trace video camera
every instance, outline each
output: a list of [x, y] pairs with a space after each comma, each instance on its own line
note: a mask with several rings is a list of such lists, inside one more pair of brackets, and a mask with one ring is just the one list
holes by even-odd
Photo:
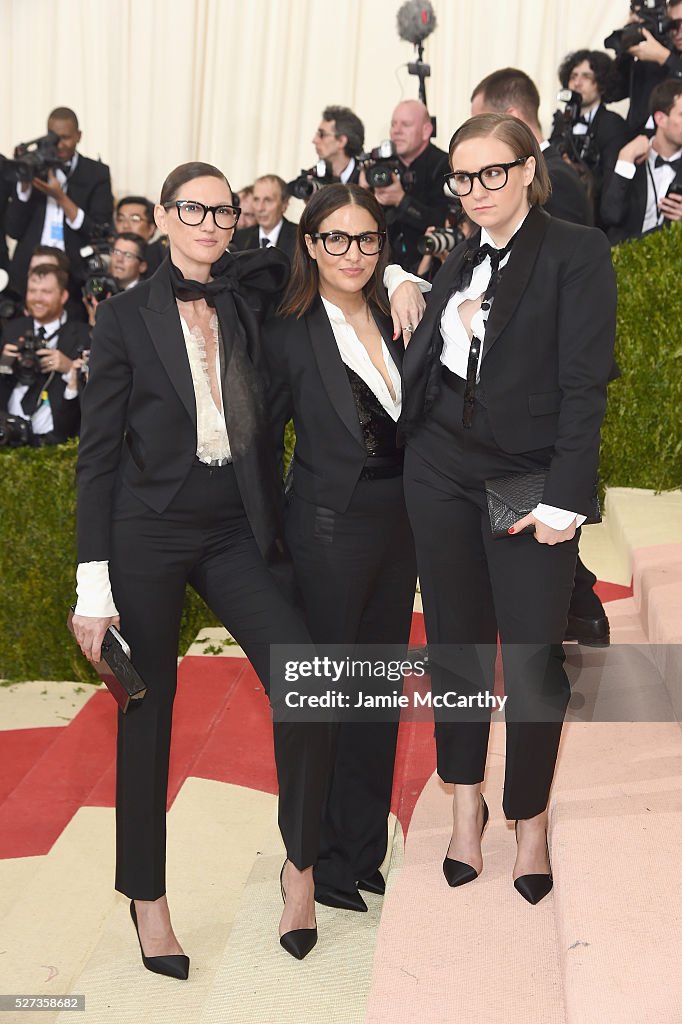
[[557, 95], [557, 101], [565, 104], [563, 111], [556, 110], [553, 117], [552, 139], [556, 141], [557, 148], [562, 156], [567, 156], [570, 161], [586, 165], [588, 169], [594, 170], [599, 162], [599, 155], [594, 138], [586, 124], [584, 131], [574, 132], [574, 126], [580, 121], [582, 106], [582, 97], [580, 93], [567, 89], [561, 89]]
[[288, 195], [301, 200], [308, 200], [314, 192], [326, 185], [332, 184], [340, 181], [332, 173], [331, 162], [321, 159], [311, 168], [307, 170], [303, 169], [299, 177], [287, 183], [286, 189]]
[[46, 135], [24, 143], [20, 143], [14, 150], [14, 159], [5, 159], [2, 163], [2, 174], [3, 180], [10, 182], [30, 183], [36, 177], [47, 181], [48, 170], [65, 169], [65, 163], [57, 156], [57, 148], [59, 141], [59, 137], [54, 131], [49, 131]]
[[403, 187], [409, 186], [414, 183], [414, 172], [405, 167], [398, 158], [394, 143], [389, 140], [383, 140], [379, 145], [368, 153], [361, 154], [358, 161], [363, 167], [369, 188], [382, 188], [390, 186], [394, 180], [394, 176], [398, 177]]
[[629, 23], [621, 29], [617, 29], [604, 39], [604, 46], [615, 51], [616, 55], [620, 56], [645, 39], [641, 29], [646, 28], [656, 40], [669, 49], [674, 49], [668, 34], [679, 27], [681, 20], [670, 18], [667, 14], [667, 3], [663, 0], [631, 0], [630, 7], [631, 11], [639, 17], [641, 23]]

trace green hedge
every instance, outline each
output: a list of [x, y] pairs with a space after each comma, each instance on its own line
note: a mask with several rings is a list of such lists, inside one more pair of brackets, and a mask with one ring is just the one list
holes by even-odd
[[[603, 431], [601, 469], [602, 483], [608, 486], [631, 486], [663, 490], [680, 486], [682, 365], [680, 268], [682, 264], [682, 224], [619, 247], [613, 253], [619, 284], [618, 336], [616, 354], [623, 376], [609, 387], [609, 403]], [[0, 579], [3, 585], [0, 606], [0, 679], [96, 679], [65, 629], [66, 612], [74, 597], [75, 542], [74, 529], [75, 507], [74, 473], [77, 445], [75, 441], [57, 448], [0, 450]], [[195, 593], [188, 589], [182, 624], [180, 649], [183, 653], [201, 627], [216, 624], [212, 615]], [[293, 446], [292, 430], [286, 438], [285, 467]]]
[[662, 491], [682, 485], [682, 436], [680, 432], [682, 396], [682, 224], [675, 224], [669, 229], [618, 246], [613, 253], [619, 286], [616, 356], [623, 376], [610, 385], [607, 412], [602, 434], [601, 475], [604, 485], [640, 487]]

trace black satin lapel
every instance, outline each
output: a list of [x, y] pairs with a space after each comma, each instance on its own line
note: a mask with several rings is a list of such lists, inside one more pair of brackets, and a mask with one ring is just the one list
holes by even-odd
[[515, 240], [508, 266], [504, 268], [486, 327], [482, 358], [487, 354], [510, 320], [529, 282], [537, 257], [551, 218], [540, 207], [534, 207], [529, 213]]
[[354, 399], [346, 371], [338, 349], [332, 328], [322, 302], [318, 301], [314, 307], [305, 317], [312, 348], [324, 386], [333, 407], [346, 427], [364, 450], [365, 446]]
[[149, 307], [139, 309], [149, 332], [155, 349], [177, 393], [196, 427], [196, 403], [192, 378], [186, 347], [176, 303], [172, 292], [167, 266], [162, 265], [152, 279]]

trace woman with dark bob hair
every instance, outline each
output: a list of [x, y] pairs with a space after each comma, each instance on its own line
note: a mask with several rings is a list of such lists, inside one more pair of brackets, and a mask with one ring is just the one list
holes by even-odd
[[[116, 888], [128, 897], [145, 967], [157, 973], [185, 979], [190, 965], [173, 932], [165, 892], [166, 804], [172, 709], [176, 685], [179, 626], [187, 582], [200, 594], [246, 652], [267, 692], [270, 687], [270, 644], [310, 644], [309, 632], [286, 594], [281, 488], [273, 455], [261, 367], [259, 320], [288, 277], [288, 261], [277, 249], [232, 255], [226, 251], [239, 217], [227, 178], [215, 166], [198, 162], [179, 165], [166, 179], [155, 212], [157, 226], [169, 238], [169, 257], [150, 280], [99, 305], [93, 336], [89, 383], [82, 400], [82, 426], [78, 465], [78, 601], [73, 623], [82, 650], [90, 660], [98, 661], [105, 628], [118, 623], [148, 690], [145, 697], [118, 719]], [[326, 724], [286, 722], [274, 714], [274, 743], [279, 783], [279, 823], [287, 853], [282, 882], [287, 899], [280, 924], [281, 943], [294, 957], [303, 958], [316, 942], [312, 871], [317, 856], [330, 750], [330, 730]]]
[[[384, 212], [371, 193], [351, 184], [332, 184], [313, 194], [299, 221], [292, 277], [278, 318], [265, 325], [264, 345], [271, 378], [269, 408], [281, 457], [285, 424], [293, 418], [296, 436], [286, 522], [286, 536], [311, 635], [315, 644], [342, 645], [347, 655], [376, 662], [406, 652], [415, 591], [416, 569], [413, 542], [404, 502], [402, 484], [403, 451], [396, 446], [396, 425], [401, 406], [402, 339], [395, 341], [382, 279], [387, 260]], [[337, 727], [333, 768], [318, 860], [314, 870], [316, 901], [339, 909], [367, 911], [360, 889], [382, 895], [385, 884], [379, 868], [385, 856], [398, 721], [342, 721]], [[372, 689], [371, 679], [348, 680], [351, 706], [357, 689]]]
[[[400, 429], [406, 441], [405, 496], [415, 538], [434, 692], [472, 696], [468, 710], [436, 713], [437, 770], [444, 781], [454, 784], [453, 832], [442, 870], [453, 887], [474, 880], [482, 869], [481, 838], [489, 812], [481, 795], [491, 714], [480, 710], [476, 696], [492, 697], [498, 632], [502, 648], [506, 702], [506, 761], [503, 801], [504, 815], [517, 823], [517, 852], [513, 875], [515, 888], [533, 904], [552, 889], [547, 836], [547, 805], [569, 690], [562, 647], [574, 577], [579, 527], [594, 509], [600, 437], [615, 336], [616, 287], [608, 243], [600, 231], [551, 218], [542, 210], [551, 186], [535, 137], [519, 119], [488, 113], [470, 119], [451, 137], [449, 187], [481, 231], [454, 250], [437, 276], [424, 317], [407, 348], [403, 364], [405, 394]], [[502, 536], [493, 536], [486, 492], [499, 493], [503, 478], [518, 490], [532, 482], [540, 493]]]

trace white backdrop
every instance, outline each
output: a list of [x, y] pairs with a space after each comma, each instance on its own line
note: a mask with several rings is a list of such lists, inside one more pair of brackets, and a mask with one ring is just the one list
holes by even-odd
[[[368, 148], [387, 136], [391, 111], [399, 99], [417, 97], [417, 78], [408, 75], [405, 64], [414, 59], [414, 49], [397, 36], [395, 14], [402, 0], [0, 0], [0, 57], [3, 85], [0, 97], [0, 152], [10, 156], [14, 145], [43, 133], [48, 110], [62, 104], [77, 111], [83, 133], [80, 151], [110, 164], [115, 194], [144, 193], [155, 199], [165, 174], [178, 163], [191, 159], [204, 159], [224, 168], [234, 188], [243, 186], [260, 173], [275, 171], [289, 180], [316, 158], [310, 141], [323, 107], [330, 103], [349, 105], [364, 120]], [[433, 0], [439, 26], [426, 42], [425, 58], [433, 69], [426, 88], [430, 111], [438, 117], [438, 142], [444, 149], [454, 129], [468, 116], [471, 88], [486, 74], [505, 65], [519, 66], [533, 76], [541, 93], [543, 126], [548, 129], [556, 102], [558, 64], [568, 51], [582, 47], [601, 49], [604, 36], [627, 19], [626, 0]]]

